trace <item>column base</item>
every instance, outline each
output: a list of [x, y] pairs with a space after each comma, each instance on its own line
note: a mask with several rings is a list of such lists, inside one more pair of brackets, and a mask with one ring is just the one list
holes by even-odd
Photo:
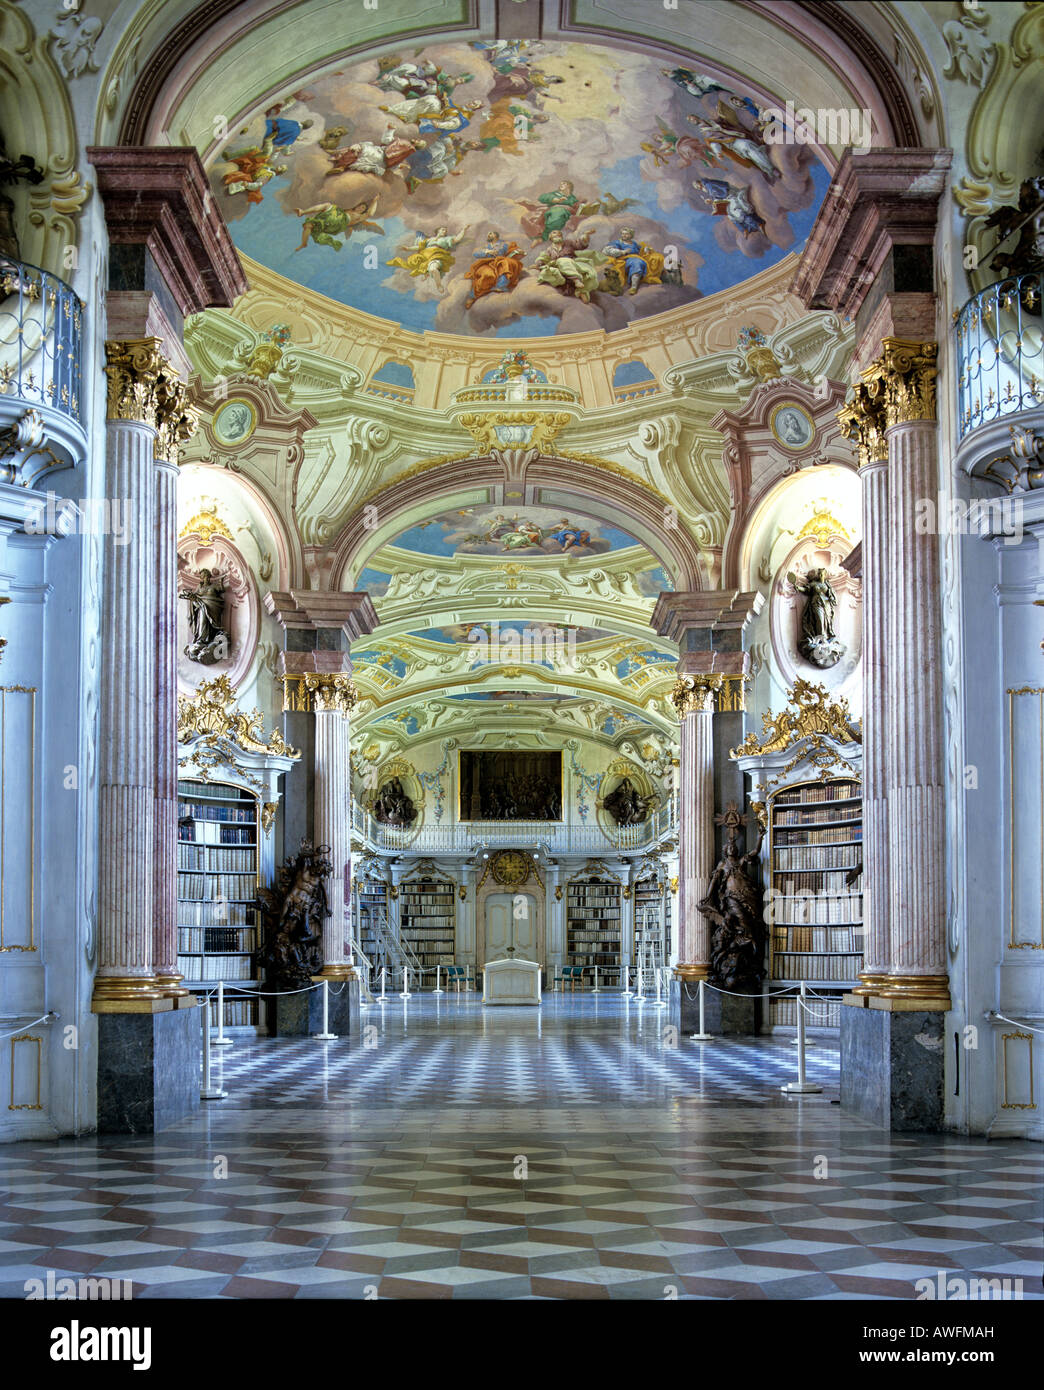
[[672, 978], [676, 980], [683, 980], [691, 984], [695, 984], [701, 979], [707, 979], [710, 969], [710, 964], [681, 963], [674, 966]]
[[189, 997], [191, 992], [180, 984], [184, 977], [180, 973], [174, 972], [164, 973], [160, 972], [155, 977], [156, 985], [162, 989], [166, 997], [176, 999]]
[[930, 1010], [941, 1009], [945, 1011], [951, 1008], [948, 976], [923, 976], [891, 974], [883, 978], [880, 986], [872, 993], [883, 999], [919, 1002], [923, 1008]]
[[842, 1108], [886, 1130], [940, 1132], [944, 1125], [944, 1010], [931, 1010], [885, 999], [846, 997], [841, 1012], [840, 1047], [840, 1095]]
[[335, 964], [325, 964], [316, 976], [312, 976], [313, 980], [327, 979], [333, 983], [345, 980], [352, 980], [358, 978], [355, 968], [347, 963], [337, 963]]
[[[322, 990], [313, 990], [306, 993], [279, 995], [269, 1000], [267, 1012], [269, 1035], [275, 1037], [312, 1036], [321, 1032], [323, 1019]], [[339, 1037], [359, 1033], [361, 1025], [360, 994], [361, 986], [357, 977], [331, 986], [329, 990], [328, 1017], [328, 1030]]]
[[[735, 1036], [757, 1036], [762, 1025], [763, 999], [761, 995], [723, 995], [707, 987], [705, 994], [704, 1019], [705, 1030], [708, 1034]], [[699, 1033], [699, 1007], [698, 986], [672, 978], [669, 991], [669, 1021], [686, 1037]]]
[[200, 1107], [201, 1061], [201, 1027], [198, 1007], [175, 1007], [175, 1001], [167, 999], [165, 1009], [152, 1013], [103, 1011], [98, 1021], [98, 1062], [97, 1066], [98, 1128], [100, 1133], [142, 1134], [159, 1132], [196, 1111]]
[[[100, 975], [95, 978], [92, 997], [92, 1011], [96, 1013], [115, 1012], [154, 1012], [150, 1005], [155, 1002], [161, 1002], [168, 998], [165, 988], [152, 976], [134, 976]], [[140, 1010], [127, 1006], [142, 1005]]]
[[869, 996], [880, 992], [880, 987], [884, 984], [888, 977], [884, 974], [860, 972], [858, 977], [861, 982], [858, 986], [854, 987], [851, 993], [857, 996]]

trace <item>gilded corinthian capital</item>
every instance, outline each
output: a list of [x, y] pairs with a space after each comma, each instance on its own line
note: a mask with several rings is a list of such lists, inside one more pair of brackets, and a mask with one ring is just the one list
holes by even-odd
[[855, 443], [857, 447], [859, 468], [864, 468], [876, 462], [887, 461], [888, 448], [885, 436], [886, 424], [882, 393], [876, 380], [872, 385], [862, 381], [853, 386], [852, 398], [836, 413], [842, 435]]
[[196, 423], [186, 404], [185, 387], [169, 362], [160, 351], [161, 339], [152, 337], [136, 340], [111, 340], [106, 342], [107, 414], [109, 419], [145, 423], [157, 431], [155, 457], [177, 462], [180, 444], [192, 436]]
[[693, 712], [714, 711], [716, 695], [723, 685], [724, 676], [719, 673], [680, 675], [671, 691], [670, 698], [676, 709], [680, 719]]
[[358, 700], [358, 691], [349, 675], [341, 673], [306, 673], [303, 678], [303, 693], [311, 709], [317, 712], [338, 712], [348, 715]]
[[917, 421], [935, 421], [936, 415], [937, 343], [887, 338], [882, 341], [882, 352], [861, 375], [860, 381], [853, 387], [851, 398], [837, 414], [841, 434], [857, 443], [860, 468], [887, 459], [886, 430], [895, 425]]

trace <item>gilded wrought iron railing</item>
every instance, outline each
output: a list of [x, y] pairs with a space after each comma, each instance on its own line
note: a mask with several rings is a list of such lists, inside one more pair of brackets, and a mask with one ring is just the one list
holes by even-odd
[[1040, 407], [1044, 400], [1044, 341], [1042, 313], [1042, 277], [1039, 272], [1005, 279], [983, 289], [955, 315], [954, 327], [957, 355], [959, 435], [961, 439], [981, 425]]
[[59, 411], [77, 424], [82, 424], [82, 355], [83, 303], [63, 280], [35, 266], [0, 257], [0, 395]]

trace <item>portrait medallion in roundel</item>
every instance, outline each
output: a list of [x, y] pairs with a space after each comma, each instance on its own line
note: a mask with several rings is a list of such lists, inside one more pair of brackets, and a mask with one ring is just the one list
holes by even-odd
[[218, 443], [225, 447], [238, 447], [245, 443], [252, 435], [256, 426], [257, 417], [253, 406], [247, 400], [235, 399], [227, 402], [213, 418], [213, 433]]
[[804, 408], [794, 403], [783, 403], [775, 409], [770, 420], [770, 427], [775, 438], [783, 447], [792, 450], [804, 450], [810, 446], [815, 436], [815, 424]]
[[492, 864], [492, 873], [495, 881], [503, 885], [516, 886], [524, 882], [529, 874], [529, 858], [523, 853], [516, 850], [505, 850], [496, 855]]

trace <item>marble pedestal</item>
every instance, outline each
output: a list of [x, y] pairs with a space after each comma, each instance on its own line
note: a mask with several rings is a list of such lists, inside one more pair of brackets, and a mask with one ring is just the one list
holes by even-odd
[[[706, 1033], [715, 1035], [754, 1036], [760, 1032], [762, 1024], [763, 1000], [761, 995], [723, 995], [707, 987], [705, 991], [704, 1020]], [[699, 1032], [699, 1009], [698, 986], [693, 984], [686, 986], [679, 980], [671, 979], [669, 995], [669, 1019], [684, 1037]]]
[[[314, 1035], [322, 1032], [322, 989], [305, 993], [281, 995], [267, 1001], [267, 1011], [269, 1035], [281, 1037]], [[360, 1029], [360, 981], [354, 980], [331, 983], [329, 991], [328, 1023], [330, 1032], [340, 1037], [358, 1033]]]
[[894, 1012], [878, 1008], [845, 1006], [841, 1008], [840, 1094], [842, 1108], [888, 1130], [938, 1132], [943, 1128], [944, 1107], [945, 1014], [940, 1011]]
[[98, 1052], [97, 1095], [99, 1132], [139, 1134], [159, 1132], [197, 1110], [200, 1104], [202, 1037], [200, 1010], [193, 999], [189, 1005], [156, 1013], [98, 1014]]

